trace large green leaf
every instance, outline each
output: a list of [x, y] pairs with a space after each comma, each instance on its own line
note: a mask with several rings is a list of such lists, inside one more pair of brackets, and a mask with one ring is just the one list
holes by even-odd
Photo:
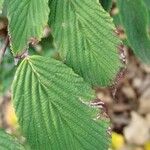
[[120, 66], [120, 62], [118, 57], [117, 48], [119, 44], [119, 40], [114, 34], [113, 30], [115, 30], [112, 20], [107, 12], [104, 11], [97, 0], [50, 0], [50, 7], [51, 11], [50, 20], [50, 24], [52, 28], [54, 38], [57, 48], [60, 52], [63, 59], [68, 66], [72, 67], [74, 71], [82, 76], [87, 81], [93, 85], [98, 86], [100, 85], [105, 86], [109, 84], [114, 78]]
[[43, 35], [43, 31], [45, 26], [47, 25], [48, 17], [49, 13], [48, 0], [11, 0], [7, 2], [7, 12], [9, 23], [9, 33], [11, 37], [11, 45], [12, 51], [15, 56], [17, 55], [21, 55], [28, 47], [28, 44], [32, 41], [40, 40]]
[[97, 109], [89, 106], [90, 101], [94, 98], [93, 92], [87, 83], [83, 82], [85, 81], [77, 75], [69, 68], [65, 65], [58, 61], [40, 56], [33, 56], [24, 59], [17, 70], [12, 89], [13, 89], [13, 101], [18, 119], [24, 134], [33, 149], [40, 150], [92, 150], [107, 150], [108, 146], [108, 139], [106, 131], [108, 124], [104, 121], [93, 120], [95, 119], [97, 113]]
[[25, 150], [23, 146], [18, 142], [19, 141], [15, 139], [17, 138], [10, 136], [12, 135], [10, 135], [6, 133], [2, 130], [0, 128], [0, 149], [3, 150]]
[[145, 6], [144, 2], [141, 0], [118, 0], [118, 5], [120, 12], [121, 20], [126, 32], [128, 39], [128, 41], [133, 50], [136, 55], [146, 63], [150, 64], [150, 40], [148, 34], [148, 11]]

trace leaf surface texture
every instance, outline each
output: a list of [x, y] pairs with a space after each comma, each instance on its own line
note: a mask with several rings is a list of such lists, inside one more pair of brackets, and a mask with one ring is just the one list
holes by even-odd
[[108, 13], [104, 11], [104, 10], [97, 0], [50, 0], [50, 5], [51, 13], [49, 22], [51, 27], [55, 42], [56, 47], [60, 52], [63, 59], [68, 66], [72, 67], [75, 72], [83, 77], [86, 81], [95, 86], [104, 86], [109, 85], [116, 75], [120, 67], [120, 63], [117, 50], [117, 46], [121, 43], [120, 42], [114, 33], [115, 28], [112, 22], [112, 20]]
[[77, 75], [69, 68], [65, 65], [58, 61], [44, 57], [38, 56], [33, 56], [25, 59], [20, 65], [16, 73], [12, 89], [13, 91], [13, 101], [20, 125], [27, 140], [30, 144], [33, 149], [39, 150], [43, 149], [48, 150], [99, 150], [97, 149], [107, 150], [109, 141], [106, 130], [108, 126], [108, 122], [101, 120], [95, 120], [97, 113], [97, 109], [89, 106], [90, 102], [95, 96], [95, 95], [88, 84], [84, 82], [82, 78]]
[[9, 23], [9, 32], [11, 39], [11, 46], [14, 56], [21, 55], [24, 51], [28, 49], [28, 44], [33, 42], [33, 43], [38, 40], [40, 40], [43, 35], [44, 27], [47, 25], [49, 12], [48, 1], [49, 0], [9, 0], [11, 1], [7, 1], [7, 12]]
[[19, 140], [17, 140], [13, 137], [10, 135], [6, 133], [2, 130], [0, 128], [0, 149], [3, 150], [25, 150], [23, 146], [17, 141]]

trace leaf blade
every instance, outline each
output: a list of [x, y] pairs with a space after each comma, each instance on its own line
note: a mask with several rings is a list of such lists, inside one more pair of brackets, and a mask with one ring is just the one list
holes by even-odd
[[[13, 101], [18, 119], [18, 120], [27, 139], [33, 149], [42, 149], [64, 150], [64, 149], [68, 150], [72, 149], [73, 150], [83, 149], [91, 150], [91, 148], [96, 150], [100, 148], [104, 150], [108, 148], [108, 140], [106, 130], [108, 124], [103, 121], [93, 121], [92, 119], [98, 111], [84, 104], [94, 98], [94, 94], [90, 87], [79, 76], [73, 73], [73, 71], [61, 63], [55, 60], [38, 56], [33, 56], [24, 60], [18, 69], [16, 75], [15, 80], [13, 84]], [[24, 81], [28, 81], [24, 83]]]
[[6, 150], [10, 149], [21, 150], [25, 150], [23, 146], [14, 138], [8, 134], [4, 132], [4, 131], [0, 129], [0, 149]]
[[40, 40], [42, 37], [43, 32], [44, 28], [47, 24], [48, 18], [49, 13], [48, 0], [26, 0], [22, 1], [18, 0], [12, 0], [7, 2], [7, 14], [9, 22], [9, 32], [11, 39], [11, 46], [14, 56], [20, 55], [25, 51], [27, 50], [28, 46], [29, 43], [35, 40]]
[[121, 43], [115, 35], [113, 31], [115, 28], [112, 22], [112, 20], [107, 12], [106, 13], [96, 0], [91, 1], [89, 0], [77, 1], [69, 0], [71, 1], [51, 0], [50, 3], [51, 14], [50, 17], [50, 25], [52, 28], [54, 38], [57, 49], [59, 50], [63, 59], [68, 66], [73, 68], [76, 73], [81, 75], [86, 81], [95, 86], [105, 86], [111, 84], [111, 82], [115, 77], [116, 73], [118, 72], [121, 65], [119, 60], [117, 50], [117, 46]]
[[140, 0], [136, 1], [137, 0], [130, 0], [126, 1], [118, 0], [118, 6], [120, 10], [120, 14], [121, 20], [126, 32], [128, 39], [128, 41], [134, 52], [142, 61], [148, 64], [150, 64], [150, 40], [148, 35], [148, 31], [147, 27], [149, 22], [148, 21], [148, 11], [145, 6], [144, 2]]

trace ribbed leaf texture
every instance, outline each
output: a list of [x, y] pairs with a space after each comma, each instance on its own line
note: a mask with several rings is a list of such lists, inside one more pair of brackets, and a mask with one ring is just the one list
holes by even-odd
[[7, 2], [7, 12], [9, 23], [9, 33], [11, 37], [11, 46], [14, 56], [19, 55], [20, 55], [28, 48], [28, 44], [31, 42], [33, 42], [33, 44], [36, 40], [40, 40], [40, 39], [43, 35], [43, 31], [45, 26], [47, 25], [48, 17], [49, 13], [48, 0], [11, 0]]
[[18, 119], [22, 129], [28, 141], [33, 149], [39, 150], [43, 149], [44, 150], [107, 150], [108, 146], [108, 141], [109, 139], [106, 132], [108, 124], [106, 121], [101, 121], [95, 120], [97, 112], [97, 109], [89, 106], [90, 100], [94, 98], [93, 92], [87, 83], [86, 83], [68, 67], [60, 62], [52, 59], [46, 58], [39, 56], [33, 56], [24, 59], [17, 70], [12, 89], [13, 89], [13, 101]]
[[104, 11], [97, 0], [50, 0], [50, 7], [51, 11], [50, 20], [50, 25], [52, 29], [55, 42], [57, 49], [61, 51], [61, 56], [67, 65], [73, 68], [74, 71], [82, 76], [88, 82], [95, 86], [105, 86], [111, 83], [119, 69], [120, 65], [120, 62], [118, 58], [117, 47], [120, 43], [118, 39], [114, 34], [113, 30], [115, 30], [112, 20], [107, 12]]
[[17, 140], [13, 137], [10, 135], [6, 133], [2, 130], [0, 128], [0, 149], [3, 150], [25, 150], [23, 146], [17, 141], [19, 140]]
[[150, 64], [150, 39], [148, 33], [148, 26], [149, 22], [148, 15], [148, 10], [145, 6], [145, 5], [144, 1], [138, 0], [118, 0], [118, 6], [120, 10], [120, 15], [122, 23], [125, 29], [127, 35], [128, 41], [134, 52], [139, 58], [145, 62], [145, 63]]

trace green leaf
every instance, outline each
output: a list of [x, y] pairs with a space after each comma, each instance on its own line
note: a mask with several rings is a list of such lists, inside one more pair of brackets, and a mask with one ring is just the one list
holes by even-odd
[[[3, 2], [4, 2], [4, 0], [0, 0], [0, 11], [2, 11], [2, 8], [3, 8]], [[1, 12], [0, 13], [1, 13]]]
[[119, 60], [117, 50], [117, 46], [121, 43], [115, 35], [113, 31], [115, 28], [112, 22], [112, 20], [108, 13], [104, 11], [97, 0], [71, 0], [67, 1], [63, 0], [51, 0], [50, 3], [51, 14], [50, 17], [50, 24], [52, 29], [55, 42], [56, 45], [61, 54], [60, 54], [63, 59], [68, 66], [73, 68], [76, 73], [81, 75], [86, 81], [93, 85], [98, 86], [105, 86], [111, 83], [119, 69], [120, 65], [120, 61]]
[[15, 139], [17, 138], [10, 136], [12, 135], [10, 135], [6, 133], [2, 130], [0, 128], [0, 149], [3, 150], [25, 150], [23, 146], [18, 142], [19, 141]]
[[107, 11], [111, 11], [110, 10], [112, 6], [112, 0], [100, 0], [100, 2], [105, 10]]
[[145, 63], [150, 64], [150, 40], [148, 34], [148, 11], [145, 6], [144, 2], [140, 0], [118, 0], [118, 5], [120, 12], [121, 20], [126, 32], [128, 39], [128, 41], [134, 52], [139, 58], [145, 62]]
[[2, 17], [6, 17], [7, 19], [7, 7], [10, 0], [3, 0], [2, 15], [1, 13]]
[[106, 121], [102, 121], [94, 120], [97, 114], [97, 110], [89, 105], [91, 100], [95, 97], [92, 90], [87, 83], [86, 83], [68, 67], [60, 62], [52, 59], [40, 56], [34, 56], [25, 58], [18, 68], [13, 84], [12, 91], [13, 89], [13, 101], [18, 119], [19, 122], [25, 136], [33, 149], [40, 150], [42, 149], [47, 150], [96, 150], [100, 149], [103, 150], [107, 150], [108, 146], [108, 139], [106, 131], [108, 124]]
[[45, 26], [47, 25], [48, 17], [49, 13], [48, 0], [21, 0], [23, 1], [17, 0], [11, 0], [7, 2], [7, 12], [9, 23], [9, 33], [11, 37], [11, 45], [12, 51], [15, 57], [16, 56], [20, 55], [28, 48], [28, 44], [33, 40], [33, 41], [40, 40], [43, 35], [43, 31]]

